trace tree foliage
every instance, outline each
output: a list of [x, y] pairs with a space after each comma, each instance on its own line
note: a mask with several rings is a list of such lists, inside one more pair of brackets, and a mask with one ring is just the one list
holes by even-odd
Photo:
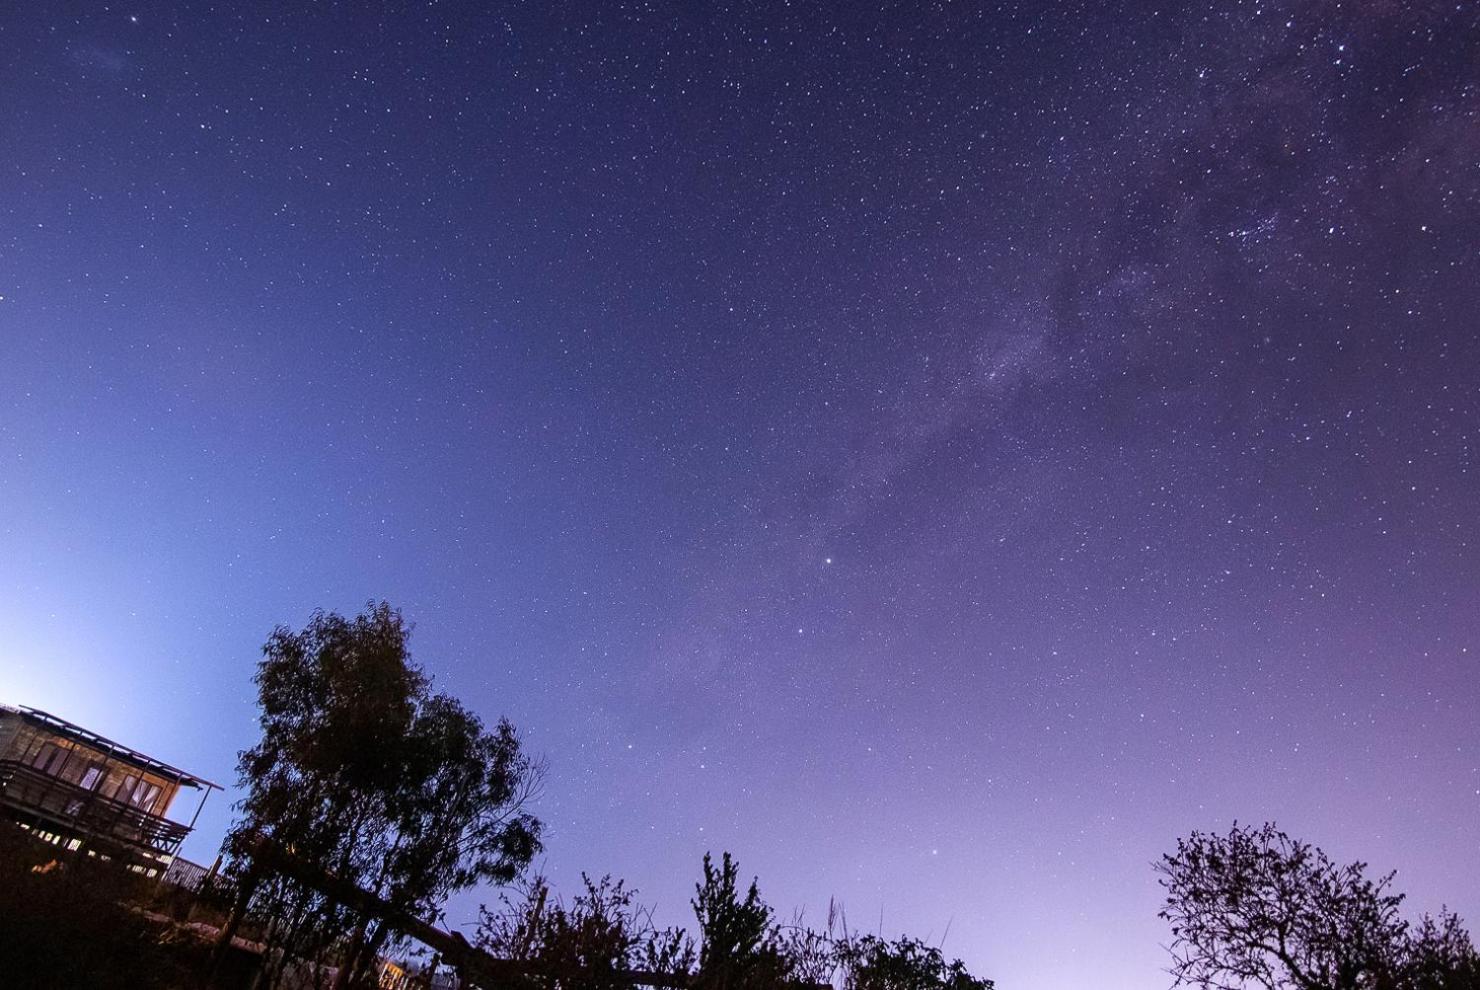
[[1177, 984], [1215, 990], [1287, 990], [1454, 990], [1479, 988], [1475, 950], [1456, 917], [1446, 912], [1413, 928], [1398, 912], [1404, 896], [1391, 890], [1394, 873], [1371, 879], [1363, 862], [1339, 866], [1318, 849], [1267, 824], [1260, 828], [1234, 826], [1227, 836], [1193, 832], [1156, 866], [1167, 897], [1160, 916], [1171, 923], [1172, 972]]
[[[540, 823], [524, 809], [541, 777], [507, 720], [490, 730], [455, 699], [433, 692], [424, 671], [412, 662], [407, 646], [409, 628], [399, 613], [383, 602], [349, 620], [335, 613], [316, 612], [301, 632], [279, 627], [268, 639], [255, 677], [260, 703], [261, 738], [239, 761], [240, 784], [246, 792], [227, 844], [237, 876], [253, 879], [250, 851], [257, 837], [265, 837], [293, 855], [382, 898], [399, 911], [420, 917], [435, 912], [448, 894], [486, 879], [503, 883], [514, 878], [540, 848]], [[343, 961], [352, 975], [394, 934], [389, 927], [281, 876], [268, 876], [259, 889], [276, 922], [273, 929], [280, 947], [302, 958], [320, 957], [344, 932], [353, 933]]]

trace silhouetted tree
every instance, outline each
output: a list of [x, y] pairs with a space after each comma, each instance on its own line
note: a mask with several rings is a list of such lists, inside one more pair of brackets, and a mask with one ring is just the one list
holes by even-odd
[[485, 879], [504, 882], [514, 878], [539, 849], [540, 823], [523, 809], [540, 777], [540, 769], [524, 754], [512, 726], [502, 720], [492, 732], [454, 699], [435, 693], [406, 648], [409, 629], [399, 613], [383, 602], [352, 619], [318, 611], [300, 633], [279, 627], [268, 640], [255, 679], [259, 691], [261, 740], [240, 755], [239, 776], [246, 794], [226, 845], [245, 895], [257, 888], [273, 910], [275, 940], [291, 954], [312, 957], [349, 932], [348, 947], [342, 951], [341, 986], [355, 980], [393, 933], [386, 923], [358, 914], [281, 875], [263, 878], [250, 857], [254, 842], [261, 836], [310, 864], [381, 897], [399, 911], [418, 916], [434, 911], [447, 894]]
[[1227, 836], [1193, 832], [1156, 866], [1167, 898], [1160, 916], [1172, 924], [1172, 972], [1177, 984], [1216, 990], [1244, 990], [1248, 988], [1312, 990], [1455, 990], [1475, 987], [1475, 950], [1453, 914], [1425, 920], [1415, 932], [1398, 912], [1404, 896], [1391, 891], [1392, 873], [1370, 880], [1363, 862], [1338, 867], [1317, 847], [1295, 840], [1268, 823], [1261, 828], [1234, 826]]
[[696, 896], [692, 903], [700, 935], [698, 984], [708, 990], [740, 990], [744, 988], [777, 987], [787, 982], [791, 975], [771, 909], [760, 899], [757, 882], [753, 879], [743, 898], [739, 894], [737, 865], [727, 851], [717, 868], [707, 852], [703, 861], [703, 881], [696, 885]]
[[1403, 990], [1480, 990], [1480, 956], [1458, 916], [1442, 910], [1439, 918], [1425, 916], [1411, 934], [1401, 954], [1399, 970], [1403, 980]]

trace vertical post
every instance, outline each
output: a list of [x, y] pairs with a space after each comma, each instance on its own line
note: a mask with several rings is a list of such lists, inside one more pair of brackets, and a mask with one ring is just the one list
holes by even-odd
[[40, 750], [45, 741], [45, 737], [33, 726], [27, 725], [26, 728], [29, 733], [29, 737], [28, 742], [33, 742], [35, 745], [29, 749], [20, 759], [25, 765], [30, 766], [32, 761]]
[[49, 780], [44, 780], [38, 784], [33, 777], [37, 776], [46, 777], [32, 764], [47, 741], [47, 737], [34, 725], [24, 724], [24, 729], [28, 733], [26, 750], [23, 755], [17, 762], [21, 765], [17, 772], [31, 797], [32, 802], [44, 810], [46, 796], [50, 793], [51, 785]]
[[212, 788], [212, 785], [206, 784], [202, 789], [203, 791], [201, 799], [195, 812], [188, 826], [190, 831], [193, 831], [198, 820], [200, 814]]
[[[82, 786], [82, 782], [86, 775], [85, 768], [75, 787], [80, 794], [75, 800], [75, 808], [68, 808], [69, 821], [74, 831], [81, 833], [86, 830], [84, 826], [79, 826], [79, 820], [93, 807], [95, 790]], [[69, 753], [74, 752], [79, 744], [75, 743]], [[66, 765], [66, 760], [63, 761], [63, 769]], [[60, 771], [57, 779], [61, 780]], [[81, 841], [81, 834], [76, 837]], [[104, 764], [106, 767], [106, 755]]]
[[64, 773], [69, 764], [78, 744], [72, 740], [66, 740], [67, 744], [65, 751], [65, 755], [55, 774], [46, 774], [58, 781], [65, 781]]
[[[109, 752], [105, 755], [98, 786], [94, 789], [97, 795], [97, 804], [112, 800], [118, 806], [108, 824], [108, 831], [116, 838], [121, 838], [118, 833], [124, 830], [121, 827], [126, 815], [130, 810], [130, 804], [126, 801], [116, 801], [116, 791], [113, 797], [104, 794], [103, 789], [109, 778], [109, 770], [117, 750], [110, 743]], [[142, 782], [142, 771], [137, 779]]]
[[[56, 789], [58, 785], [66, 783], [62, 775], [67, 767], [76, 748], [76, 744], [68, 740], [69, 744], [62, 761], [54, 775], [43, 770], [41, 775], [47, 778], [47, 782], [39, 803], [45, 809], [45, 801]], [[67, 813], [66, 801], [64, 797], [62, 806], [56, 809], [59, 822]], [[57, 836], [59, 846], [63, 841], [63, 837], [59, 832]]]

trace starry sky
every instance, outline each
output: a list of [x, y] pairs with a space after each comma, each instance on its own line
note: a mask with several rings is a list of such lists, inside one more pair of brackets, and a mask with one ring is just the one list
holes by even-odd
[[[1187, 830], [1271, 819], [1340, 857], [1395, 869], [1416, 910], [1448, 905], [1480, 924], [1480, 326], [1480, 8], [1473, 2], [711, 4], [654, 2], [553, 4], [11, 4], [0, 20], [0, 699], [45, 708], [226, 784], [255, 731], [252, 667], [271, 627], [385, 597], [414, 620], [416, 658], [485, 717], [510, 716], [548, 761], [546, 873], [568, 891], [583, 870], [626, 877], [665, 921], [681, 921], [703, 851], [731, 849], [780, 912], [821, 920], [836, 895], [854, 927], [927, 936], [1009, 990], [1166, 986], [1153, 860]], [[208, 863], [230, 814], [217, 796], [185, 853]], [[478, 897], [461, 897], [448, 922], [471, 920]]]

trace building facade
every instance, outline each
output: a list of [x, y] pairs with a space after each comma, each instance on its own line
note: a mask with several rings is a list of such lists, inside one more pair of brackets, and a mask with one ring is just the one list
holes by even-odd
[[[210, 792], [219, 786], [145, 755], [60, 718], [35, 709], [0, 705], [0, 814], [16, 822], [37, 837], [69, 849], [120, 860], [133, 869], [152, 877], [168, 868]], [[188, 826], [166, 815], [182, 790], [198, 791], [200, 799]]]

